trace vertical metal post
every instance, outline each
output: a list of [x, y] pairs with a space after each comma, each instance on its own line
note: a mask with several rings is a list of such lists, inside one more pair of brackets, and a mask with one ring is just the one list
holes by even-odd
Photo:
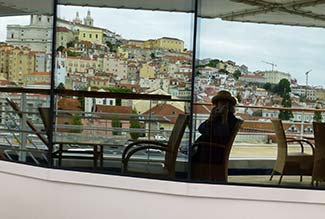
[[301, 120], [301, 125], [300, 134], [301, 140], [303, 138], [304, 130], [304, 110], [302, 111]]
[[[148, 125], [148, 140], [152, 140], [150, 139], [151, 135], [151, 124], [152, 120], [151, 122], [152, 117], [152, 113], [150, 111], [148, 121], [149, 122]], [[149, 110], [153, 109], [152, 108], [152, 101], [150, 98], [149, 102], [150, 100], [149, 105]]]
[[[26, 162], [26, 151], [27, 137], [27, 133], [25, 132], [20, 132], [20, 144], [21, 142], [19, 156], [19, 161], [24, 162]], [[23, 113], [21, 118], [20, 119], [20, 130], [24, 131], [28, 129], [26, 123], [26, 117], [25, 113]], [[20, 102], [21, 107], [20, 107], [22, 112], [25, 112], [26, 110], [26, 93], [21, 93], [21, 98]]]
[[194, 0], [194, 15], [193, 20], [194, 24], [193, 29], [193, 45], [192, 66], [192, 72], [191, 89], [190, 110], [190, 114], [189, 131], [189, 135], [188, 156], [188, 178], [190, 181], [191, 177], [191, 160], [192, 152], [191, 147], [193, 140], [193, 134], [195, 130], [195, 126], [193, 126], [194, 122], [193, 120], [194, 116], [193, 117], [194, 111], [194, 96], [195, 80], [196, 64], [197, 42], [198, 22], [198, 14], [199, 4], [202, 2], [199, 0]]
[[48, 166], [51, 167], [53, 166], [53, 160], [52, 156], [53, 148], [53, 127], [54, 115], [55, 87], [55, 79], [56, 59], [56, 32], [57, 14], [57, 10], [58, 0], [53, 0], [53, 21], [52, 42], [52, 52], [51, 69], [50, 94], [49, 121], [50, 121], [48, 135], [48, 162]]

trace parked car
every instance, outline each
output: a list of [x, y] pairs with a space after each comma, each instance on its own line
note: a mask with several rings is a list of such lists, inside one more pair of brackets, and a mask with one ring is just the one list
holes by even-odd
[[156, 141], [165, 142], [167, 142], [167, 138], [163, 136], [159, 135], [155, 135], [154, 138]]

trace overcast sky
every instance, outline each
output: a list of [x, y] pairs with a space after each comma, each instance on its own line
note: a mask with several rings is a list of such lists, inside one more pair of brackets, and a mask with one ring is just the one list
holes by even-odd
[[[244, 64], [248, 67], [250, 71], [261, 70], [271, 70], [272, 66], [261, 62], [264, 61], [271, 62], [277, 65], [275, 69], [281, 71], [290, 73], [296, 78], [300, 84], [305, 84], [305, 72], [312, 69], [309, 75], [309, 85], [321, 85], [325, 86], [325, 81], [324, 77], [325, 71], [325, 29], [321, 28], [312, 28], [285, 26], [277, 25], [257, 24], [233, 22], [222, 21], [219, 19], [202, 19], [199, 23], [198, 46], [198, 52], [197, 56], [200, 58], [216, 58], [224, 60], [232, 60], [240, 65]], [[72, 20], [78, 10], [81, 20], [87, 15], [87, 10], [90, 9], [91, 15], [94, 19], [94, 26], [102, 27], [121, 34], [123, 38], [143, 40], [162, 37], [174, 37], [184, 40], [185, 45], [188, 49], [192, 49], [193, 24], [193, 15], [185, 13], [162, 12], [118, 9], [93, 8], [65, 6], [60, 6], [58, 10], [58, 16], [67, 20]], [[26, 24], [30, 21], [28, 17], [12, 18], [0, 18], [0, 42], [5, 40], [6, 24]]]

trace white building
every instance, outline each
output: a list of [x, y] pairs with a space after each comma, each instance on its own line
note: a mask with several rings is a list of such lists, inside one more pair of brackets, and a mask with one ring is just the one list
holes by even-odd
[[55, 75], [55, 86], [57, 87], [60, 83], [65, 84], [66, 79], [67, 75], [66, 66], [66, 60], [67, 60], [65, 56], [61, 56], [63, 55], [60, 53], [59, 53], [56, 58]]
[[291, 92], [294, 94], [301, 96], [306, 96], [306, 99], [310, 100], [314, 100], [318, 99], [316, 97], [316, 89], [313, 88], [313, 87], [302, 85], [297, 85], [299, 86], [291, 87]]
[[280, 82], [281, 79], [286, 79], [290, 82], [292, 79], [291, 75], [288, 73], [281, 72], [279, 71], [261, 71], [261, 72], [256, 73], [262, 76], [266, 79], [266, 83], [276, 84]]
[[168, 79], [158, 78], [141, 78], [139, 83], [141, 88], [147, 89], [152, 91], [160, 89], [166, 92], [168, 92], [169, 88], [169, 81]]
[[[95, 108], [95, 106], [99, 104], [100, 105], [115, 106], [116, 104], [116, 99], [114, 98], [100, 98], [86, 97], [85, 100], [85, 112], [94, 112]], [[100, 92], [106, 92], [105, 90], [101, 89], [97, 91]], [[90, 87], [88, 89], [90, 92]]]
[[265, 84], [266, 82], [266, 78], [260, 75], [250, 74], [246, 74], [248, 75], [243, 75], [239, 77], [239, 80], [244, 82], [251, 83], [258, 83]]
[[46, 53], [50, 53], [52, 49], [52, 29], [53, 20], [51, 16], [37, 15], [31, 15], [30, 20], [30, 25], [7, 25], [7, 37], [6, 42], [13, 45], [21, 46], [25, 46], [29, 47], [33, 51], [45, 51]]
[[128, 75], [128, 65], [126, 60], [124, 59], [109, 57], [103, 59], [103, 68], [104, 72], [107, 72], [112, 73], [118, 77], [120, 79], [126, 79]]

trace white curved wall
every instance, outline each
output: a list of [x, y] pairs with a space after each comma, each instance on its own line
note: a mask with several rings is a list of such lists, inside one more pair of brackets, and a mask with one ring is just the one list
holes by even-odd
[[0, 161], [0, 184], [1, 188], [0, 197], [0, 218], [7, 219], [20, 219], [24, 218], [33, 219], [89, 219], [102, 218], [125, 219], [129, 218], [138, 219], [153, 218], [157, 219], [176, 218], [231, 218], [242, 219], [293, 218], [297, 219], [325, 215], [325, 191], [253, 187], [198, 184], [172, 182], [105, 175], [48, 169]]

